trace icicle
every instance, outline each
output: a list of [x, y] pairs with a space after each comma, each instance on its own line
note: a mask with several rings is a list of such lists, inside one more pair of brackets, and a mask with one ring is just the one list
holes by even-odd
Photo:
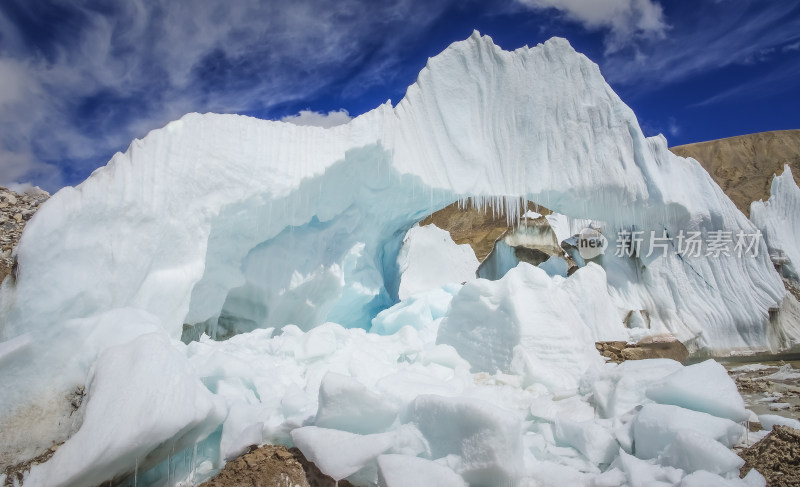
[[134, 487], [137, 487], [138, 479], [138, 455], [135, 460], [134, 479]]

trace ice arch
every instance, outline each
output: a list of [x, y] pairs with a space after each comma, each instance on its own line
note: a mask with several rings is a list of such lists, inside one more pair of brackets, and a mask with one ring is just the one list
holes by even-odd
[[[624, 227], [676, 234], [681, 230], [755, 231], [696, 161], [671, 155], [663, 137], [644, 138], [633, 113], [604, 81], [597, 66], [560, 39], [507, 53], [476, 33], [431, 60], [396, 108], [387, 103], [341, 126], [328, 129], [302, 127], [232, 115], [190, 114], [138, 141], [79, 186], [59, 191], [31, 221], [19, 246], [20, 279], [3, 290], [4, 339], [27, 333], [51, 338], [62, 332], [64, 324], [116, 309], [151, 315], [173, 338], [181, 335], [183, 324], [218, 319], [224, 308], [257, 326], [295, 320], [306, 326], [333, 319], [355, 327], [392, 301], [396, 280], [393, 267], [402, 232], [428, 213], [466, 196], [492, 199], [507, 204], [531, 199], [565, 215], [605, 221], [609, 237]], [[649, 310], [653, 323], [704, 349], [727, 349], [765, 344], [768, 309], [779, 305], [785, 292], [763, 249], [758, 258], [684, 258], [674, 255], [621, 259], [608, 254], [604, 260], [612, 293], [619, 308]], [[95, 319], [95, 325], [74, 328], [84, 334], [116, 324]]]

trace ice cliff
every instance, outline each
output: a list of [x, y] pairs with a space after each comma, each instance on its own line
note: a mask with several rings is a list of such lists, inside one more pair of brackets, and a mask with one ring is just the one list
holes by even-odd
[[[561, 39], [507, 53], [477, 33], [431, 59], [396, 107], [387, 103], [341, 126], [324, 129], [230, 115], [190, 114], [138, 140], [78, 186], [57, 192], [30, 221], [17, 250], [18, 278], [5, 280], [0, 294], [0, 388], [0, 429], [23, 428], [30, 420], [24, 409], [36, 403], [42, 424], [36, 434], [7, 439], [1, 453], [7, 461], [19, 460], [42, 444], [72, 437], [50, 462], [32, 471], [30, 485], [53, 485], [59, 465], [70, 464], [71, 483], [87, 483], [140, 468], [164, 468], [167, 437], [179, 451], [222, 424], [194, 455], [215, 465], [251, 442], [278, 441], [321, 445], [346, 439], [368, 453], [340, 472], [371, 478], [379, 454], [462, 459], [450, 467], [477, 484], [497, 477], [513, 483], [526, 475], [530, 453], [540, 448], [497, 432], [520, 430], [520, 418], [475, 392], [468, 371], [470, 363], [522, 375], [520, 386], [544, 393], [576, 388], [583, 374], [600, 366], [591, 338], [598, 333], [624, 334], [621, 317], [631, 310], [647, 312], [652, 333], [671, 332], [693, 349], [718, 354], [738, 348], [766, 347], [769, 310], [780, 306], [786, 292], [762, 241], [755, 256], [678, 255], [673, 246], [648, 256], [647, 241], [634, 256], [615, 256], [616, 236], [622, 230], [677, 236], [681, 232], [756, 232], [696, 161], [671, 155], [663, 137], [644, 138], [633, 113], [606, 84], [597, 66]], [[431, 212], [465, 198], [515, 215], [528, 199], [569, 217], [600, 221], [611, 244], [608, 252], [562, 284], [536, 269], [521, 268], [495, 284], [480, 281], [460, 289], [446, 286], [427, 296], [407, 296], [398, 261], [406, 231]], [[153, 424], [158, 442], [145, 449], [131, 429], [151, 399], [135, 397], [122, 406], [121, 418], [107, 423], [123, 440], [93, 449], [97, 462], [76, 462], [85, 428], [97, 428], [109, 411], [108, 383], [125, 380], [125, 360], [164, 362], [182, 384], [165, 404], [178, 411]], [[317, 426], [296, 430], [314, 416], [330, 369], [360, 380], [346, 398], [380, 396], [390, 416], [375, 433], [341, 437]], [[560, 442], [584, 452], [590, 464], [617, 462], [619, 473], [633, 469], [614, 450], [583, 443], [579, 427], [565, 422], [555, 427]], [[505, 303], [504, 327], [487, 352], [467, 343], [482, 327], [468, 321], [504, 313], [485, 304], [487, 299]], [[468, 452], [469, 438], [444, 437], [436, 422], [458, 432], [462, 419], [488, 431], [490, 451]], [[88, 383], [87, 406], [79, 409], [79, 421], [68, 420], [59, 398]], [[572, 305], [605, 279], [598, 310]], [[527, 282], [543, 293], [524, 305], [510, 301]], [[552, 376], [540, 367], [550, 353], [571, 366]], [[517, 462], [491, 469], [480, 458], [501, 458], [508, 453]], [[227, 342], [213, 342], [204, 337], [185, 346], [176, 339], [200, 337], [203, 332]], [[349, 347], [362, 361], [338, 355], [337, 347]], [[690, 448], [703, 443], [695, 437], [681, 438]], [[410, 329], [392, 312], [408, 313]], [[529, 347], [540, 335], [553, 343]], [[137, 382], [150, 369], [133, 368]], [[519, 329], [527, 315], [537, 319]], [[439, 345], [432, 343], [441, 322]], [[452, 299], [453, 316], [444, 316]]]

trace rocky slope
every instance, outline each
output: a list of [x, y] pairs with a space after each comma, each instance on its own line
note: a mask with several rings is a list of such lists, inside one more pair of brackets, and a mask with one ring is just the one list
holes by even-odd
[[0, 283], [13, 269], [12, 250], [16, 245], [27, 222], [44, 201], [49, 198], [49, 194], [36, 188], [20, 194], [0, 186]]
[[785, 130], [758, 133], [672, 147], [670, 150], [677, 155], [694, 158], [703, 166], [742, 212], [749, 216], [750, 202], [769, 198], [769, 190], [773, 175], [782, 173], [785, 164], [790, 164], [796, 181], [800, 185], [800, 130]]
[[[507, 219], [507, 215], [503, 212], [495, 213], [490, 209], [477, 209], [470, 203], [464, 206], [454, 203], [432, 214], [420, 222], [420, 226], [431, 224], [448, 231], [456, 244], [470, 244], [479, 262], [483, 261], [493, 249], [495, 241], [510, 228]], [[544, 215], [550, 214], [552, 211], [528, 201], [527, 210], [534, 211]]]

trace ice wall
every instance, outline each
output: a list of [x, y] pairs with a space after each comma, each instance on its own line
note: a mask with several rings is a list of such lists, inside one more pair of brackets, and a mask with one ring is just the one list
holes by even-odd
[[[369, 328], [373, 316], [397, 301], [400, 281], [397, 259], [403, 236], [412, 225], [431, 212], [466, 197], [508, 208], [513, 216], [522, 201], [533, 200], [569, 217], [602, 220], [610, 240], [622, 228], [678, 234], [679, 230], [751, 232], [756, 228], [740, 213], [696, 161], [671, 155], [663, 137], [644, 138], [634, 115], [605, 82], [597, 66], [561, 39], [507, 53], [476, 33], [431, 59], [396, 107], [387, 103], [341, 126], [328, 129], [303, 127], [233, 115], [190, 114], [137, 141], [75, 188], [65, 188], [52, 197], [30, 221], [17, 249], [19, 279], [4, 281], [0, 297], [0, 337], [17, 345], [0, 344], [0, 387], [9, 392], [0, 397], [0, 426], [42, 396], [60, 397], [85, 381], [91, 364], [106, 348], [154, 329], [177, 339], [188, 329], [227, 336], [254, 329], [294, 324], [306, 331], [329, 320], [350, 327]], [[652, 256], [602, 257], [611, 295], [617, 308], [648, 310], [653, 328], [671, 331], [694, 348], [720, 351], [765, 344], [768, 310], [779, 305], [785, 292], [763, 246], [758, 257]], [[44, 413], [42, 423], [60, 420]]]
[[771, 254], [781, 267], [783, 274], [796, 280], [800, 277], [798, 271], [800, 264], [800, 226], [797, 219], [800, 214], [800, 190], [794, 180], [790, 166], [786, 165], [782, 174], [774, 177], [771, 186], [770, 198], [766, 201], [756, 201], [751, 204], [751, 219], [756, 227], [761, 231]]
[[[669, 231], [753, 228], [696, 162], [669, 154], [663, 138], [644, 139], [633, 114], [605, 83], [596, 65], [577, 53], [563, 39], [553, 39], [540, 46], [505, 52], [477, 33], [431, 60], [396, 108], [386, 104], [342, 126], [329, 129], [303, 127], [233, 115], [191, 114], [139, 140], [76, 188], [64, 188], [35, 216], [17, 251], [21, 273], [15, 287], [6, 291], [4, 301], [13, 301], [6, 314], [4, 338], [49, 329], [65, 321], [114, 308], [135, 307], [158, 316], [171, 336], [180, 336], [182, 325], [217, 319], [224, 310], [238, 311], [255, 327], [297, 322], [307, 328], [331, 318], [351, 326], [365, 326], [373, 315], [396, 299], [398, 280], [395, 259], [403, 233], [421, 216], [465, 195], [492, 198], [512, 206], [524, 197], [570, 216], [607, 221], [609, 233], [629, 227]], [[684, 336], [704, 329], [702, 345], [720, 349], [758, 342], [769, 308], [779, 302], [784, 293], [765, 256], [754, 259], [679, 259], [672, 253], [662, 261], [615, 262], [608, 267], [638, 268], [611, 281], [623, 300], [646, 308], [665, 289], [668, 303], [656, 303], [664, 325]]]

